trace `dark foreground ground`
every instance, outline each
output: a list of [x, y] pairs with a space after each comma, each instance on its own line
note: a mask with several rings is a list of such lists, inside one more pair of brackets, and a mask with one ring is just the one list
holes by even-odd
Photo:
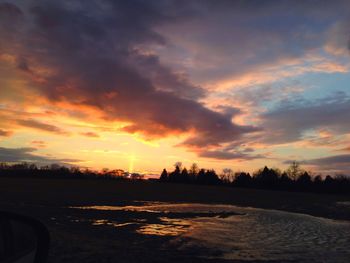
[[[214, 186], [199, 186], [140, 181], [82, 180], [49, 179], [0, 178], [0, 209], [14, 211], [35, 217], [42, 221], [48, 226], [51, 236], [50, 262], [234, 262], [209, 258], [215, 255], [216, 251], [202, 251], [200, 247], [194, 251], [178, 251], [171, 241], [172, 236], [165, 236], [143, 235], [136, 232], [136, 226], [132, 224], [121, 227], [106, 224], [98, 225], [92, 224], [98, 220], [111, 220], [115, 223], [142, 222], [157, 224], [161, 215], [152, 213], [129, 211], [101, 211], [73, 209], [69, 206], [100, 205], [129, 205], [139, 201], [178, 202], [209, 203], [229, 204], [283, 210], [340, 220], [350, 220], [350, 211], [348, 207], [338, 208], [337, 203], [350, 201], [350, 196], [325, 195], [306, 193], [296, 193], [233, 188]], [[204, 254], [209, 257], [199, 257]]]

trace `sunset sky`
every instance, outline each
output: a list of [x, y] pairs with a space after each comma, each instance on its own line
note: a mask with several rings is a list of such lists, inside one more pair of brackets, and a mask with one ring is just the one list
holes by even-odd
[[159, 173], [163, 167], [171, 168], [176, 161], [182, 161], [187, 168], [193, 162], [204, 168], [243, 170], [251, 172], [265, 165], [285, 169], [292, 160], [300, 161], [309, 171], [327, 173], [350, 173], [350, 1], [215, 1], [211, 0], [185, 1], [180, 0], [150, 1], [79, 0], [63, 1], [52, 0], [0, 1], [0, 162], [35, 162], [39, 164], [58, 163], [98, 169], [105, 168], [116, 168], [145, 173]]

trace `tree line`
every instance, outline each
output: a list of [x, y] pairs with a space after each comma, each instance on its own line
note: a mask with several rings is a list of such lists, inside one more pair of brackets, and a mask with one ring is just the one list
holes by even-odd
[[343, 175], [332, 176], [328, 175], [324, 177], [320, 175], [313, 175], [301, 168], [297, 162], [293, 162], [288, 169], [282, 172], [279, 168], [269, 168], [266, 166], [251, 174], [246, 172], [234, 172], [230, 169], [223, 169], [222, 173], [218, 174], [213, 170], [200, 169], [196, 164], [192, 164], [190, 168], [182, 167], [182, 162], [177, 162], [173, 171], [168, 173], [166, 169], [163, 170], [160, 176], [159, 181], [163, 182], [176, 183], [203, 184], [210, 185], [223, 185], [237, 187], [253, 188], [274, 190], [295, 191], [329, 193], [345, 193], [350, 194], [350, 178]]
[[94, 171], [87, 168], [73, 167], [67, 167], [62, 165], [56, 164], [47, 165], [39, 167], [36, 164], [23, 162], [25, 163], [8, 164], [6, 163], [0, 163], [0, 176], [5, 177], [27, 177], [50, 178], [87, 179], [115, 179], [119, 180], [128, 179], [143, 179], [143, 175], [136, 173], [128, 173], [123, 170], [119, 169], [110, 170], [106, 168], [99, 171]]
[[[258, 170], [252, 174], [245, 172], [234, 172], [230, 169], [226, 168], [218, 175], [215, 170], [199, 168], [196, 164], [192, 164], [190, 168], [183, 167], [181, 162], [177, 162], [173, 171], [168, 173], [165, 168], [160, 176], [159, 181], [173, 183], [199, 184], [212, 185], [222, 185], [227, 186], [276, 190], [297, 191], [327, 193], [350, 194], [350, 177], [342, 175], [330, 176], [313, 175], [301, 168], [299, 164], [295, 162], [291, 164], [289, 168], [282, 172], [282, 171], [276, 168], [269, 168], [266, 166]], [[135, 173], [129, 173], [119, 169], [112, 170], [106, 169], [99, 171], [94, 171], [87, 168], [71, 167], [69, 168], [58, 164], [54, 164], [38, 167], [37, 165], [28, 163], [18, 163], [14, 164], [0, 163], [0, 176], [5, 177], [27, 177], [50, 178], [87, 179], [111, 179], [115, 180], [136, 179], [143, 179], [143, 175]]]

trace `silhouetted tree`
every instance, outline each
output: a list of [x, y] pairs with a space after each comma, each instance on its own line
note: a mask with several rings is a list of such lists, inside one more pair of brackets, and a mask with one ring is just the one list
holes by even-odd
[[304, 173], [299, 176], [296, 182], [298, 187], [298, 189], [305, 191], [305, 190], [309, 190], [311, 187], [312, 182], [311, 177], [306, 171]]
[[190, 180], [189, 174], [186, 168], [184, 168], [181, 173], [181, 182], [186, 183], [188, 183]]
[[323, 179], [321, 175], [318, 175], [314, 177], [313, 180], [312, 188], [313, 188], [312, 190], [316, 192], [322, 192], [323, 190]]
[[99, 172], [86, 169], [82, 170], [78, 167], [72, 167], [68, 168], [59, 164], [55, 164], [38, 167], [34, 164], [22, 163], [14, 164], [0, 164], [0, 176], [23, 177], [34, 177], [57, 178], [67, 178], [71, 179], [75, 178], [80, 179], [86, 178], [101, 179], [109, 179], [107, 178], [116, 179], [123, 179], [117, 176], [120, 170], [120, 169], [108, 171], [109, 172], [103, 171]]
[[228, 168], [224, 168], [222, 171], [222, 173], [220, 175], [220, 180], [224, 183], [230, 183], [234, 180], [233, 176], [234, 178], [234, 174], [232, 170], [233, 169]]
[[220, 181], [214, 169], [210, 169], [212, 170], [207, 170], [206, 175], [207, 180], [207, 184], [218, 184]]
[[201, 169], [198, 174], [197, 178], [197, 182], [201, 184], [218, 184], [220, 181], [215, 171], [213, 170], [209, 170], [205, 171], [204, 169]]
[[350, 188], [350, 179], [347, 177], [343, 175], [336, 175], [334, 179], [336, 185], [333, 189], [333, 191], [338, 192], [346, 192], [348, 188], [349, 190]]
[[130, 179], [135, 180], [141, 180], [145, 177], [144, 176], [138, 173], [134, 173], [130, 174]]
[[299, 163], [295, 161], [293, 161], [291, 165], [289, 167], [286, 172], [288, 174], [289, 178], [290, 178], [294, 181], [296, 181], [298, 178], [303, 172], [301, 168], [300, 167]]
[[319, 175], [315, 176], [313, 180], [315, 184], [322, 184], [323, 180], [321, 176], [322, 175]]
[[263, 169], [258, 171], [254, 176], [255, 182], [257, 187], [258, 186], [260, 188], [264, 188], [275, 189], [278, 187], [279, 175], [278, 171], [273, 169], [269, 169], [266, 165]]
[[[199, 169], [197, 165], [193, 164], [188, 172], [186, 168], [181, 169], [182, 163], [178, 162], [174, 171], [168, 174], [165, 168], [159, 179], [168, 182], [192, 183], [216, 185], [217, 184], [230, 185], [238, 187], [254, 187], [268, 189], [288, 190], [299, 191], [311, 191], [323, 193], [345, 193], [350, 194], [350, 177], [344, 175], [328, 176], [324, 179], [319, 175], [312, 179], [309, 173], [305, 172], [297, 163], [293, 163], [282, 175], [279, 170], [275, 168], [271, 169], [265, 167], [259, 170], [251, 177], [249, 173], [241, 172], [235, 174], [233, 182], [227, 181], [228, 176], [221, 176], [221, 181], [214, 170]], [[59, 164], [55, 164], [38, 167], [34, 164], [24, 162], [14, 164], [0, 163], [0, 176], [23, 177], [28, 176], [32, 177], [73, 178], [120, 179], [130, 178], [139, 179], [144, 177], [139, 174], [129, 174], [120, 169], [111, 170], [105, 169], [99, 172], [91, 170], [87, 168], [83, 169], [76, 167], [68, 168]], [[231, 174], [232, 170], [224, 170], [224, 173]]]
[[161, 172], [160, 180], [163, 181], [167, 181], [168, 179], [168, 173], [166, 169], [163, 169], [162, 174]]
[[181, 171], [182, 169], [182, 164], [183, 166], [182, 162], [178, 161], [174, 164], [175, 169], [177, 166]]
[[62, 167], [58, 164], [54, 163], [50, 165], [50, 169], [53, 170], [58, 170]]
[[279, 184], [281, 189], [284, 190], [290, 190], [294, 187], [293, 186], [294, 181], [290, 178], [286, 172], [283, 172], [280, 177], [279, 180]]
[[323, 181], [321, 176], [316, 176], [313, 180], [309, 173], [300, 168], [299, 163], [293, 162], [292, 164], [285, 172], [281, 173], [279, 169], [265, 167], [255, 172], [253, 178], [249, 173], [241, 172], [235, 173], [232, 180], [230, 178], [232, 173], [232, 169], [224, 169], [219, 178], [215, 171], [213, 170], [198, 169], [197, 165], [193, 164], [188, 172], [186, 168], [181, 170], [179, 165], [176, 165], [175, 170], [168, 175], [168, 182], [196, 183], [197, 184], [220, 184], [229, 186], [230, 185], [237, 187], [244, 187], [294, 191], [308, 191], [334, 193], [350, 193], [350, 178], [342, 175], [338, 175], [334, 177], [328, 176]]
[[190, 182], [193, 182], [191, 183], [195, 182], [197, 175], [199, 171], [198, 165], [195, 163], [193, 163], [190, 168], [189, 171], [189, 178]]
[[202, 184], [205, 182], [205, 171], [204, 169], [200, 169], [198, 173], [196, 178], [196, 182]]
[[30, 164], [28, 168], [30, 169], [28, 170], [36, 170], [39, 168], [35, 165], [37, 164]]
[[333, 183], [334, 179], [329, 175], [327, 175], [324, 181], [325, 184], [327, 185], [331, 185]]
[[235, 173], [235, 177], [233, 183], [234, 186], [243, 187], [251, 187], [252, 185], [252, 179], [249, 173], [241, 172], [237, 172], [239, 173]]
[[175, 170], [169, 174], [168, 180], [171, 182], [180, 182], [181, 180], [181, 176], [180, 167], [181, 166], [177, 165], [175, 166]]

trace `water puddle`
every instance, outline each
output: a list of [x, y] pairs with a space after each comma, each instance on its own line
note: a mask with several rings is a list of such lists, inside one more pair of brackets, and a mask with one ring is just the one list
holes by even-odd
[[94, 220], [92, 221], [92, 225], [98, 226], [102, 225], [105, 226], [122, 227], [130, 225], [134, 225], [136, 223], [132, 222], [122, 223], [117, 223], [112, 221], [101, 219], [103, 220], [99, 219], [101, 220]]
[[[147, 212], [143, 221], [137, 221], [138, 226], [135, 232], [145, 235], [171, 236], [173, 245], [177, 243], [180, 250], [194, 250], [199, 247], [222, 251], [218, 257], [226, 259], [237, 260], [266, 260], [304, 262], [347, 262], [350, 257], [350, 222], [333, 220], [306, 215], [280, 211], [250, 208], [245, 208], [228, 205], [159, 203], [146, 203], [145, 205], [127, 206], [104, 206], [74, 207], [81, 209], [89, 209], [105, 211], [126, 211], [130, 213], [130, 222], [114, 225], [120, 227], [130, 224], [135, 224], [133, 213]], [[113, 226], [113, 222], [101, 220], [94, 223], [95, 225], [104, 224]]]
[[172, 219], [165, 217], [160, 217], [159, 219], [161, 220], [161, 224], [146, 224], [140, 227], [137, 231], [138, 233], [147, 235], [168, 236], [178, 236], [190, 230], [191, 225], [192, 225], [191, 221], [187, 220], [179, 219]]
[[339, 202], [336, 202], [336, 205], [344, 207], [350, 208], [350, 201], [343, 201]]

